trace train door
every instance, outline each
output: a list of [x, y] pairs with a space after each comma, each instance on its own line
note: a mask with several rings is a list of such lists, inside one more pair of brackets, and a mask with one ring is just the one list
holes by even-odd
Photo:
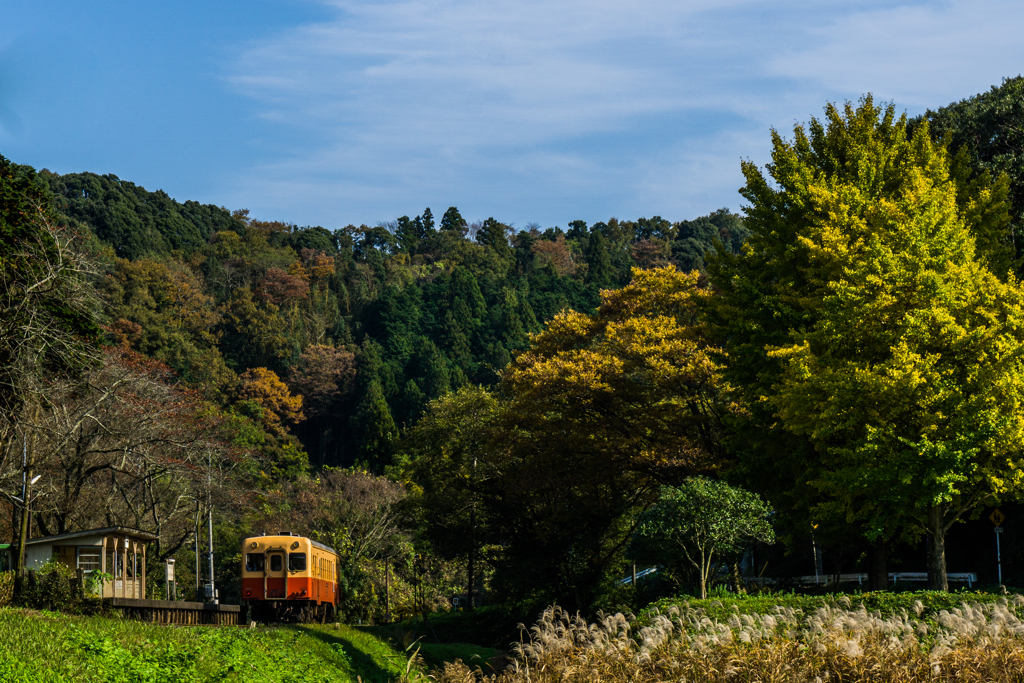
[[318, 553], [313, 553], [312, 556], [311, 574], [313, 594], [312, 595], [313, 599], [319, 603], [320, 599], [320, 588], [321, 578], [320, 569], [321, 559]]
[[287, 567], [286, 554], [283, 548], [273, 549], [268, 549], [265, 567], [266, 597], [270, 599], [283, 599], [287, 597]]

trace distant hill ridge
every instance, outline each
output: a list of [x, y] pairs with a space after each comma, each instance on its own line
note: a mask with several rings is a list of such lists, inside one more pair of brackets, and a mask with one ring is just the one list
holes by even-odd
[[215, 232], [229, 231], [244, 234], [246, 224], [226, 208], [194, 201], [179, 203], [162, 190], [151, 192], [142, 187], [111, 174], [103, 175], [88, 172], [60, 175], [44, 170], [39, 175], [54, 195], [57, 209], [71, 221], [83, 223], [102, 241], [112, 246], [118, 256], [132, 260], [145, 256], [165, 256], [176, 250], [186, 255], [204, 246]]

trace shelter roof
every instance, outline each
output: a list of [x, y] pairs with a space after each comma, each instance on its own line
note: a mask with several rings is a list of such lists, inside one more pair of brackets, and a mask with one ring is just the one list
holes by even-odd
[[26, 541], [26, 545], [67, 540], [89, 536], [126, 536], [145, 541], [153, 541], [157, 540], [158, 536], [151, 533], [120, 526], [113, 526], [96, 529], [90, 529], [72, 532], [67, 532], [60, 534], [31, 539]]

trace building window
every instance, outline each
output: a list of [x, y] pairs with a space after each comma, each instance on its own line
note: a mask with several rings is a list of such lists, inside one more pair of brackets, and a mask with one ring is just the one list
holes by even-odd
[[101, 563], [101, 547], [77, 547], [77, 555], [76, 568], [81, 569], [86, 572], [99, 571]]

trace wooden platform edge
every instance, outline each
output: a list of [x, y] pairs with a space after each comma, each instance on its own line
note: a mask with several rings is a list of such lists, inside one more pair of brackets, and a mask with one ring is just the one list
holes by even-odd
[[103, 602], [110, 607], [117, 608], [160, 609], [217, 612], [240, 612], [240, 605], [214, 604], [195, 602], [170, 601], [124, 598], [107, 598]]

